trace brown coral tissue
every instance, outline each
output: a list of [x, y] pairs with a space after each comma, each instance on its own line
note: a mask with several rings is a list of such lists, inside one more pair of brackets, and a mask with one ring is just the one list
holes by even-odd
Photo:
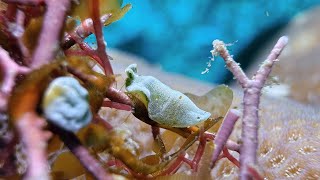
[[[225, 43], [219, 40], [213, 41], [212, 57], [221, 56], [229, 69], [242, 87], [243, 93], [237, 88], [232, 89], [225, 85], [216, 85], [203, 94], [182, 93], [166, 85], [167, 81], [159, 81], [149, 69], [149, 74], [138, 71], [138, 66], [133, 61], [125, 70], [120, 64], [124, 62], [115, 57], [113, 63], [102, 30], [123, 17], [131, 8], [131, 4], [122, 5], [122, 0], [58, 0], [1, 0], [0, 6], [0, 178], [9, 179], [139, 179], [311, 179], [320, 179], [320, 136], [319, 111], [316, 107], [298, 103], [285, 97], [277, 98], [265, 95], [265, 85], [274, 63], [281, 59], [280, 55], [288, 42], [288, 37], [284, 36], [277, 41], [253, 78], [248, 78], [230, 54]], [[97, 48], [93, 48], [84, 41], [91, 34], [95, 35]], [[186, 93], [202, 83], [197, 82], [195, 87], [188, 84], [187, 88], [177, 88]], [[174, 75], [170, 75], [170, 82]]]

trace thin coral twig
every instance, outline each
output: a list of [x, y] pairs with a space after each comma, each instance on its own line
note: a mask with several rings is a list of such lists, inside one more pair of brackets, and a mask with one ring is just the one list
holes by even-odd
[[167, 169], [160, 173], [162, 174], [159, 175], [167, 175], [172, 174], [178, 170], [182, 164], [183, 161], [184, 163], [184, 159], [186, 159], [185, 157], [186, 153], [184, 152], [182, 152], [177, 158]]
[[284, 48], [288, 42], [288, 38], [287, 37], [284, 37], [280, 38], [272, 50], [267, 58], [260, 67], [256, 74], [253, 78], [255, 81], [256, 86], [260, 87], [262, 88], [268, 77], [272, 69], [274, 62], [278, 61], [278, 58]]
[[[69, 36], [71, 36], [73, 40], [77, 43], [83, 52], [87, 54], [86, 55], [90, 57], [96, 61], [101, 67], [103, 67], [103, 63], [95, 50], [91, 48], [88, 44], [84, 42], [82, 38], [76, 35], [72, 34]], [[65, 51], [67, 56], [68, 53], [69, 55], [70, 49]], [[72, 53], [72, 50], [71, 51]]]
[[241, 68], [238, 63], [235, 62], [227, 49], [225, 43], [219, 40], [215, 40], [211, 43], [213, 44], [213, 49], [211, 52], [213, 57], [219, 54], [225, 61], [228, 68], [233, 74], [235, 78], [237, 78], [238, 81], [243, 88], [245, 88], [249, 80]]
[[239, 168], [240, 166], [240, 164], [238, 160], [230, 154], [228, 149], [225, 147], [223, 149], [224, 158], [225, 157], [230, 161], [236, 166]]
[[[90, 35], [94, 32], [93, 27], [93, 22], [91, 18], [87, 18], [89, 19], [85, 19], [80, 25], [75, 28], [74, 32], [72, 32], [66, 35], [65, 36], [63, 40], [61, 45], [64, 50], [66, 50], [68, 49], [76, 43], [76, 42], [72, 36], [77, 36], [80, 38], [84, 39]], [[102, 16], [101, 16], [100, 20], [102, 25], [103, 24], [111, 17], [111, 14], [106, 14]]]
[[111, 180], [113, 179], [111, 175], [104, 170], [104, 169], [98, 161], [90, 155], [89, 151], [83, 146], [79, 140], [74, 134], [56, 126], [52, 128], [55, 133], [58, 134], [61, 139], [74, 155], [78, 158], [81, 163], [96, 179], [102, 180]]
[[54, 59], [57, 50], [59, 45], [59, 37], [63, 26], [65, 21], [64, 21], [66, 13], [69, 8], [71, 4], [71, 0], [60, 0], [58, 4], [55, 0], [46, 0], [47, 10], [44, 16], [43, 25], [40, 36], [38, 40], [38, 45], [33, 55], [31, 65], [32, 68], [37, 68], [49, 62]]
[[256, 169], [257, 168], [249, 167], [248, 166], [248, 171], [251, 175], [251, 178], [252, 176], [254, 180], [263, 180], [264, 179]]
[[106, 93], [106, 97], [108, 97], [108, 99], [112, 100], [112, 101], [127, 105], [132, 106], [132, 103], [129, 97], [123, 92], [122, 91], [115, 88], [111, 86], [110, 86], [107, 92]]
[[0, 67], [2, 68], [4, 75], [3, 73], [3, 78], [2, 83], [0, 89], [0, 111], [4, 112], [7, 108], [7, 104], [8, 98], [11, 92], [13, 87], [15, 84], [15, 80], [16, 76], [20, 74], [24, 74], [29, 73], [30, 69], [19, 65], [15, 63], [13, 59], [9, 56], [8, 52], [3, 49], [0, 46]]
[[193, 159], [192, 162], [192, 166], [190, 167], [194, 170], [193, 171], [197, 172], [199, 164], [200, 161], [203, 155], [207, 141], [205, 134], [204, 136], [204, 132], [203, 128], [200, 129], [199, 144]]
[[112, 167], [110, 166], [115, 166], [119, 168], [121, 168], [128, 172], [129, 174], [138, 179], [147, 179], [147, 176], [143, 175], [144, 174], [139, 174], [134, 171], [125, 165], [122, 161], [115, 159], [113, 160], [111, 160], [106, 163], [107, 166]]
[[240, 146], [241, 148], [240, 144], [237, 143], [231, 140], [227, 140], [226, 144], [224, 145], [228, 148], [227, 149], [240, 153]]
[[102, 118], [101, 117], [99, 114], [96, 114], [93, 119], [94, 123], [101, 124], [105, 129], [109, 131], [113, 129], [113, 126], [107, 122], [107, 121]]
[[213, 168], [213, 167], [224, 147], [227, 142], [228, 139], [231, 134], [235, 124], [239, 117], [239, 111], [234, 109], [231, 109], [228, 113], [221, 126], [218, 132], [214, 142], [215, 146], [215, 149], [212, 156], [211, 168]]
[[93, 23], [93, 27], [94, 27], [97, 44], [97, 49], [99, 56], [102, 61], [104, 66], [103, 66], [106, 75], [111, 75], [113, 74], [113, 70], [110, 63], [106, 50], [106, 46], [102, 30], [102, 24], [100, 20], [99, 3], [99, 1], [91, 1], [90, 6], [91, 4], [91, 12]]
[[16, 125], [17, 130], [21, 136], [22, 143], [24, 144], [26, 150], [28, 166], [27, 172], [25, 178], [26, 180], [41, 179], [45, 180], [49, 180], [48, 170], [46, 156], [46, 148], [47, 144], [46, 141], [51, 137], [51, 133], [48, 131], [44, 131], [42, 130], [46, 124], [45, 120], [39, 117], [34, 113], [27, 113], [20, 118], [22, 119], [17, 120]]
[[244, 90], [243, 105], [242, 134], [242, 144], [240, 152], [240, 179], [250, 179], [251, 175], [248, 171], [248, 167], [256, 167], [257, 159], [256, 155], [258, 146], [258, 134], [259, 118], [258, 114], [260, 99], [261, 91], [274, 63], [288, 42], [288, 38], [284, 36], [280, 38], [274, 47], [270, 54], [266, 60], [262, 65], [258, 71], [256, 76], [253, 77], [252, 80], [248, 79], [240, 67], [233, 59], [226, 48], [226, 45], [221, 41], [217, 40], [213, 41], [214, 50], [212, 51], [214, 55], [220, 54], [226, 62], [228, 68], [233, 74], [237, 79], [240, 84]]
[[115, 102], [107, 100], [104, 100], [102, 106], [102, 107], [106, 107], [113, 108], [120, 110], [131, 111], [132, 109], [132, 107], [128, 105]]

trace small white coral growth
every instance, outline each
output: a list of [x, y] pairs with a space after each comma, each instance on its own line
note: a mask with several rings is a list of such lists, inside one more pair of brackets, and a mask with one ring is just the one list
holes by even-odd
[[49, 86], [45, 92], [42, 103], [42, 107], [44, 112], [45, 117], [51, 122], [56, 125], [64, 129], [69, 131], [76, 132], [80, 129], [88, 124], [92, 120], [92, 115], [88, 101], [88, 91], [80, 85], [80, 84], [75, 78], [69, 77], [59, 77], [52, 81]]

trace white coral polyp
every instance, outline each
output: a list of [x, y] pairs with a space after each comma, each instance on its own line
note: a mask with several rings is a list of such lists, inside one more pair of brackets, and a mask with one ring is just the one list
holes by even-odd
[[42, 107], [44, 112], [45, 117], [51, 122], [56, 125], [64, 129], [69, 131], [76, 132], [83, 127], [90, 123], [92, 115], [88, 101], [88, 91], [83, 87], [80, 84], [75, 78], [69, 77], [59, 77], [52, 81], [45, 92], [42, 103]]

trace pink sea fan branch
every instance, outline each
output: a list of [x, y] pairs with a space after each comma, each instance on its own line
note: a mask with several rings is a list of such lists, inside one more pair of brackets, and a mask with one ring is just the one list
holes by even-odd
[[20, 135], [22, 142], [26, 148], [27, 159], [28, 165], [27, 172], [25, 176], [26, 180], [40, 179], [44, 180], [49, 179], [48, 170], [48, 166], [46, 158], [46, 152], [47, 140], [51, 137], [51, 133], [48, 131], [44, 131], [43, 129], [46, 123], [45, 120], [39, 117], [33, 113], [27, 113], [20, 118], [17, 122], [16, 127]]
[[9, 55], [7, 51], [6, 51], [0, 47], [0, 66], [2, 69], [3, 77], [2, 82], [0, 88], [0, 111], [5, 112], [7, 108], [7, 104], [8, 98], [14, 85], [15, 85], [15, 79], [17, 75], [21, 74], [25, 74], [29, 72], [30, 70], [29, 68], [21, 66], [15, 63], [15, 62]]
[[71, 4], [71, 0], [60, 0], [58, 4], [56, 0], [46, 0], [45, 2], [47, 6], [47, 10], [44, 16], [43, 25], [38, 41], [38, 45], [34, 52], [32, 59], [31, 66], [33, 68], [37, 68], [49, 62], [54, 59], [57, 50], [59, 45], [59, 36], [65, 21], [64, 21], [66, 13], [69, 8]]
[[286, 36], [282, 36], [278, 41], [274, 47], [270, 54], [265, 61], [261, 66], [256, 75], [250, 80], [245, 74], [242, 70], [240, 66], [234, 61], [232, 57], [229, 53], [227, 49], [225, 44], [221, 41], [217, 40], [213, 41], [213, 45], [214, 49], [211, 51], [214, 56], [220, 54], [227, 64], [227, 68], [231, 71], [240, 84], [244, 90], [243, 105], [242, 134], [242, 144], [240, 152], [240, 179], [250, 179], [251, 175], [248, 171], [248, 167], [256, 167], [257, 159], [256, 155], [258, 146], [258, 134], [259, 118], [258, 114], [260, 99], [261, 91], [274, 63], [288, 42], [288, 38]]
[[231, 109], [228, 113], [221, 126], [214, 141], [215, 147], [215, 149], [213, 153], [212, 160], [211, 168], [213, 168], [213, 167], [224, 147], [227, 142], [228, 139], [231, 134], [235, 124], [238, 119], [240, 115], [238, 114], [241, 113], [237, 110], [233, 109]]

